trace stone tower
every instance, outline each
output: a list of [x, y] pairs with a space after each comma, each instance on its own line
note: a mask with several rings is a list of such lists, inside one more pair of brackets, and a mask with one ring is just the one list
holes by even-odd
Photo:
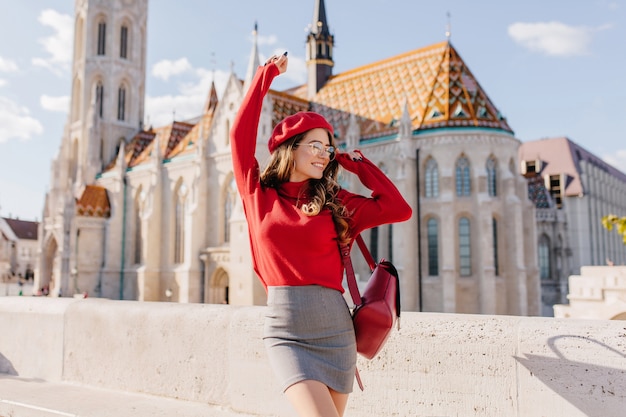
[[146, 51], [147, 0], [77, 0], [75, 7], [75, 37], [72, 76], [71, 106], [69, 116], [69, 138], [72, 161], [76, 166], [71, 178], [77, 189], [91, 182], [102, 169], [115, 158], [122, 143], [126, 143], [142, 127], [144, 110]]
[[327, 21], [324, 0], [316, 0], [313, 19], [307, 39], [306, 60], [308, 73], [307, 92], [310, 99], [324, 86], [332, 74], [332, 69], [334, 65], [333, 57], [334, 37], [330, 32]]
[[78, 276], [89, 276], [96, 280], [105, 262], [102, 243], [117, 225], [109, 220], [112, 211], [107, 190], [96, 184], [97, 179], [107, 166], [114, 162], [123, 147], [142, 127], [144, 108], [148, 0], [75, 0], [74, 45], [70, 109], [59, 150], [51, 165], [50, 189], [47, 193], [40, 225], [39, 260], [35, 275], [35, 288], [49, 291], [51, 295], [66, 295], [82, 291]]

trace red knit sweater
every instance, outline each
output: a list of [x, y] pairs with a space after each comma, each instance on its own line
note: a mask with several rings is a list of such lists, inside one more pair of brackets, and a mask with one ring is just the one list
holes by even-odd
[[[276, 189], [261, 186], [259, 166], [255, 158], [256, 139], [263, 99], [270, 87], [271, 82], [280, 72], [274, 63], [258, 68], [234, 122], [231, 132], [231, 142], [234, 174], [248, 223], [254, 268], [264, 286], [281, 286], [320, 285], [342, 291], [343, 267], [337, 241], [337, 235], [330, 210], [325, 208], [317, 216], [306, 216], [299, 207], [307, 200], [298, 199], [301, 190], [306, 189], [307, 182], [286, 182]], [[355, 236], [363, 230], [383, 224], [404, 221], [410, 218], [412, 210], [392, 182], [370, 160], [354, 161], [346, 154], [338, 153], [337, 160], [343, 168], [357, 175], [364, 186], [373, 191], [370, 199], [341, 189], [337, 196], [352, 214], [349, 220], [351, 236]]]

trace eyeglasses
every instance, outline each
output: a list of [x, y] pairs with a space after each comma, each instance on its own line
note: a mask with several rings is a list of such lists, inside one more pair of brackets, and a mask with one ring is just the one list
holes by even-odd
[[310, 143], [304, 144], [299, 144], [296, 146], [304, 145], [309, 146], [310, 153], [315, 156], [321, 157], [327, 154], [330, 161], [333, 161], [335, 157], [335, 147], [331, 146], [325, 147], [321, 143], [317, 142]]

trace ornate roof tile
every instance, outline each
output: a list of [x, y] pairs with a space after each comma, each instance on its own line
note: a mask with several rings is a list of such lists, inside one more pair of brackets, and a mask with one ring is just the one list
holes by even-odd
[[87, 185], [80, 198], [76, 203], [76, 213], [81, 216], [97, 217], [110, 218], [110, 204], [106, 188], [94, 185]]
[[[501, 129], [512, 132], [506, 121], [495, 107], [454, 48], [449, 42], [442, 42], [364, 66], [333, 76], [312, 100], [314, 103], [347, 112], [352, 112], [364, 118], [379, 122], [391, 127], [401, 118], [405, 103], [408, 104], [413, 129], [425, 129], [441, 127], [476, 126]], [[299, 87], [288, 91], [303, 98], [306, 93], [305, 88]]]

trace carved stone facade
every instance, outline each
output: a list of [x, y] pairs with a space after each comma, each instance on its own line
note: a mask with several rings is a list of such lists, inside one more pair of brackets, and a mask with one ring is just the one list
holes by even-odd
[[[535, 210], [528, 198], [526, 180], [517, 173], [519, 141], [448, 41], [332, 77], [332, 37], [326, 28], [326, 14], [316, 10], [318, 35], [308, 37], [308, 52], [321, 42], [321, 56], [309, 54], [309, 70], [322, 72], [308, 79], [327, 83], [314, 90], [307, 84], [285, 92], [270, 91], [262, 109], [256, 154], [261, 164], [268, 159], [267, 141], [274, 125], [283, 117], [300, 110], [318, 110], [334, 125], [340, 147], [359, 148], [392, 179], [414, 209], [415, 216], [406, 223], [382, 226], [363, 234], [375, 257], [393, 260], [401, 275], [403, 310], [526, 315], [540, 315], [540, 291], [536, 257]], [[111, 59], [112, 71], [126, 71], [121, 79], [129, 82], [130, 119], [121, 123], [115, 118], [120, 103], [108, 100], [100, 116], [97, 75], [107, 73], [97, 56], [74, 54], [82, 93], [72, 95], [73, 111], [59, 155], [53, 163], [52, 185], [44, 211], [38, 283], [52, 283], [53, 293], [67, 295], [80, 291], [107, 298], [159, 301], [226, 303], [242, 305], [265, 304], [265, 293], [252, 268], [247, 225], [233, 181], [230, 153], [229, 131], [259, 59], [255, 41], [245, 81], [232, 74], [219, 101], [213, 85], [197, 118], [157, 128], [141, 129], [145, 67], [125, 65], [125, 60]], [[97, 36], [80, 39], [80, 33], [94, 33], [103, 20], [118, 28], [117, 18], [125, 16], [124, 22], [142, 41], [132, 50], [145, 51], [145, 23], [146, 1], [138, 1], [117, 14], [118, 0], [102, 10], [104, 2], [81, 1], [76, 18], [87, 29], [77, 32], [77, 44], [97, 45]], [[352, 175], [344, 175], [340, 182], [357, 193], [370, 194]], [[363, 281], [369, 275], [365, 261], [355, 258], [355, 270]], [[109, 148], [122, 136], [125, 141], [116, 153]], [[93, 154], [93, 143], [105, 143], [105, 151]], [[96, 14], [90, 12], [92, 3], [98, 5]]]

